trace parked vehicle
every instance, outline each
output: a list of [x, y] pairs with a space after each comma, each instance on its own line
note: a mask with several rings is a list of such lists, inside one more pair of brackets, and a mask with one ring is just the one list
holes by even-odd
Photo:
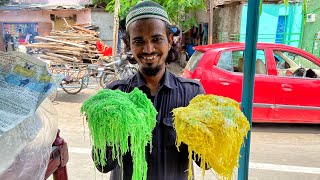
[[129, 57], [128, 58], [129, 54], [123, 54], [125, 55], [121, 55], [114, 60], [113, 62], [117, 62], [113, 64], [115, 65], [110, 66], [109, 64], [105, 64], [105, 65], [98, 68], [98, 69], [101, 74], [99, 73], [98, 75], [100, 78], [99, 83], [100, 81], [100, 86], [104, 88], [107, 84], [111, 83], [116, 80], [123, 79], [125, 79], [131, 76], [137, 72], [138, 70], [138, 65], [136, 64], [131, 64], [130, 61], [133, 57]]
[[[258, 43], [257, 46], [256, 72], [254, 84], [253, 115], [253, 122], [299, 123], [320, 123], [320, 59], [300, 49], [282, 44]], [[244, 64], [244, 55], [245, 43], [223, 43], [217, 44], [195, 47], [196, 52], [191, 57], [184, 71], [184, 76], [201, 82], [207, 94], [213, 94], [232, 98], [241, 103], [242, 95], [242, 88]]]
[[[91, 85], [91, 81], [95, 79], [101, 87], [105, 87], [105, 85], [119, 79], [124, 79], [132, 75], [138, 71], [137, 65], [130, 64], [128, 59], [125, 57], [118, 56], [113, 60], [109, 60], [109, 62], [106, 62], [103, 60], [98, 64], [77, 63], [69, 62], [63, 62], [55, 64], [50, 64], [48, 69], [54, 74], [62, 75], [62, 80], [59, 87], [67, 93], [75, 95], [79, 93], [83, 89], [87, 88]], [[58, 94], [58, 90], [54, 90], [48, 97], [51, 101], [55, 100]], [[109, 58], [112, 59], [112, 57]]]
[[[98, 65], [94, 64], [79, 63], [67, 62], [61, 62], [57, 63], [54, 63], [50, 64], [48, 68], [51, 73], [56, 75], [60, 75], [62, 76], [62, 80], [59, 87], [63, 89], [66, 93], [75, 95], [79, 93], [82, 89], [89, 87], [90, 79], [92, 76], [96, 78], [97, 71]], [[53, 101], [56, 98], [57, 94], [57, 90], [56, 90], [49, 95], [49, 99]]]

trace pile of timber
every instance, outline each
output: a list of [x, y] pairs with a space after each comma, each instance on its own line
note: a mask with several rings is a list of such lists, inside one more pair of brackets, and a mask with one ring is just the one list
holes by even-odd
[[52, 31], [49, 36], [44, 37], [36, 36], [35, 38], [38, 42], [36, 43], [25, 45], [26, 47], [31, 48], [35, 51], [40, 53], [39, 57], [43, 59], [48, 60], [59, 63], [60, 62], [66, 62], [89, 63], [93, 63], [97, 61], [103, 55], [99, 53], [96, 46], [96, 42], [102, 40], [98, 37], [99, 33], [91, 29], [96, 29], [95, 26], [89, 25], [86, 26], [82, 25], [75, 25], [73, 26], [69, 26], [70, 30], [66, 31]]

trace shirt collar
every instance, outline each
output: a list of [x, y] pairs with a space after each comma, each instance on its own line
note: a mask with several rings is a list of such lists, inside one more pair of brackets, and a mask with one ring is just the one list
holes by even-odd
[[[173, 81], [173, 76], [175, 76], [166, 69], [164, 75], [162, 82], [164, 83], [160, 84], [170, 89], [174, 89], [177, 88], [177, 84], [176, 86], [174, 79]], [[137, 87], [141, 87], [145, 85], [146, 85], [145, 79], [144, 78], [140, 72], [138, 70], [138, 73], [136, 75], [137, 81], [135, 81], [135, 83], [131, 84]]]

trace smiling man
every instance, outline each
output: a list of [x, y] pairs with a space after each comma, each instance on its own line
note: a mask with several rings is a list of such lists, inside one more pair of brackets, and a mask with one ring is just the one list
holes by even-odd
[[[117, 81], [109, 85], [108, 88], [113, 89], [119, 89], [125, 92], [130, 92], [136, 87], [143, 91], [152, 102], [158, 112], [157, 117], [157, 124], [153, 131], [152, 150], [150, 154], [150, 147], [146, 147], [146, 158], [148, 165], [147, 180], [188, 180], [188, 149], [186, 145], [181, 145], [179, 153], [175, 144], [176, 138], [176, 133], [173, 127], [172, 110], [178, 107], [187, 106], [192, 98], [199, 94], [203, 94], [204, 90], [199, 82], [178, 77], [167, 70], [166, 65], [176, 60], [180, 53], [175, 50], [173, 42], [173, 36], [170, 23], [166, 12], [163, 7], [156, 3], [151, 1], [144, 1], [139, 3], [130, 10], [126, 18], [126, 35], [124, 39], [127, 46], [127, 50], [131, 50], [135, 59], [139, 65], [139, 72], [129, 79]], [[102, 167], [100, 164], [96, 164], [98, 170], [105, 172], [112, 171], [110, 180], [119, 180], [123, 177], [124, 180], [130, 180], [132, 175], [133, 168], [131, 155], [128, 152], [123, 158], [123, 166], [121, 169], [116, 161], [111, 160], [111, 153], [109, 149], [107, 152], [108, 157], [106, 166]]]
[[158, 19], [147, 19], [143, 20], [138, 20], [131, 23], [128, 28], [128, 32], [130, 45], [131, 50], [140, 67], [140, 71], [146, 80], [147, 85], [150, 89], [152, 95], [155, 95], [158, 88], [160, 84], [159, 83], [162, 77], [165, 72], [166, 66], [166, 60], [168, 56], [168, 53], [171, 48], [173, 39], [172, 35], [166, 32], [166, 25], [162, 20]]

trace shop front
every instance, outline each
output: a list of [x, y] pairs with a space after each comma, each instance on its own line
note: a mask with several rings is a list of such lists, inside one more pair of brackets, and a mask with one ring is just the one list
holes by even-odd
[[34, 43], [35, 41], [34, 37], [39, 35], [38, 30], [38, 23], [26, 23], [28, 22], [22, 23], [13, 23], [7, 22], [9, 23], [2, 23], [2, 36], [6, 43], [8, 43], [7, 51], [13, 50], [18, 47], [18, 45], [25, 43]]

